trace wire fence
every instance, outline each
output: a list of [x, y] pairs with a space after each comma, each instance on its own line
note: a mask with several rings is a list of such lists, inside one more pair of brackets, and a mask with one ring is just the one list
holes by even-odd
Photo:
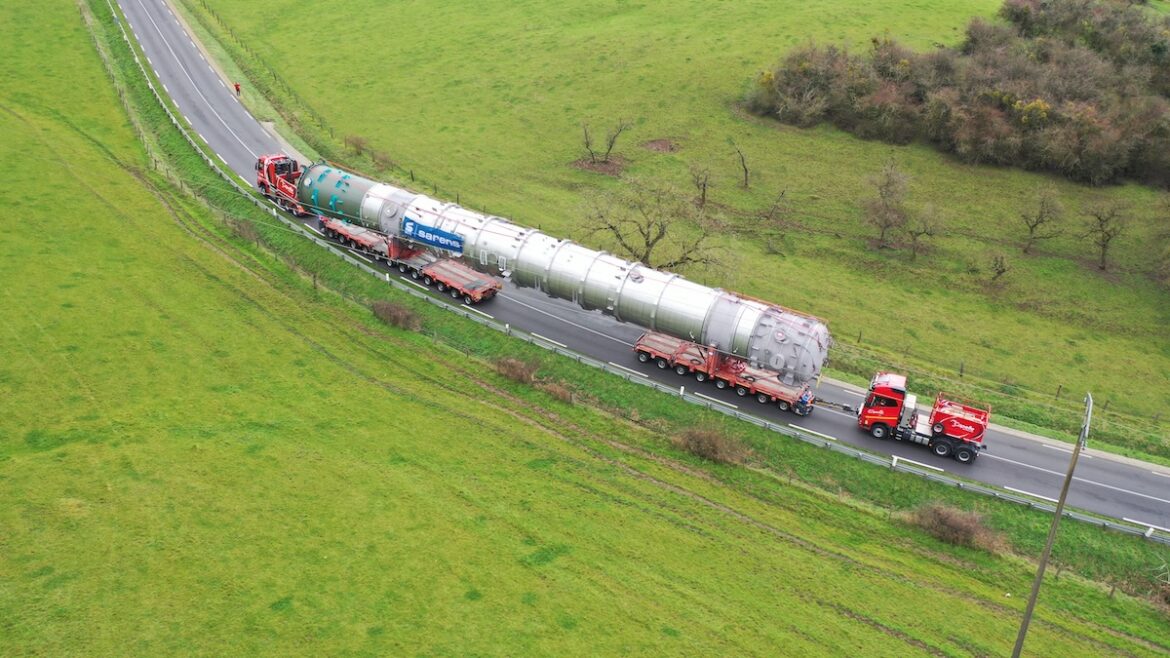
[[[1055, 505], [1046, 501], [1016, 494], [995, 486], [978, 483], [931, 470], [930, 466], [900, 457], [881, 455], [840, 443], [832, 438], [789, 425], [783, 425], [746, 413], [712, 398], [662, 384], [639, 372], [592, 358], [574, 351], [541, 336], [517, 329], [463, 306], [456, 306], [420, 288], [401, 282], [389, 272], [374, 267], [372, 262], [353, 256], [305, 226], [286, 217], [252, 190], [242, 187], [234, 174], [224, 170], [191, 135], [172, 111], [142, 62], [112, 0], [105, 0], [150, 90], [174, 126], [211, 169], [260, 208], [296, 232], [358, 269], [385, 282], [398, 291], [410, 295], [477, 323], [573, 360], [583, 365], [596, 368], [635, 384], [641, 385], [785, 436], [891, 470], [912, 474], [934, 482], [1051, 513], [1055, 513]], [[1063, 515], [1069, 518], [1170, 546], [1170, 532], [1157, 528], [1099, 516], [1066, 507]]]

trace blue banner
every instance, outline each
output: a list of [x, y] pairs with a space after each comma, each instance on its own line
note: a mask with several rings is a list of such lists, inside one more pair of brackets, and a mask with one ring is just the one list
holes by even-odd
[[463, 252], [463, 240], [461, 236], [421, 224], [412, 219], [404, 217], [402, 223], [402, 236], [412, 240], [459, 254]]

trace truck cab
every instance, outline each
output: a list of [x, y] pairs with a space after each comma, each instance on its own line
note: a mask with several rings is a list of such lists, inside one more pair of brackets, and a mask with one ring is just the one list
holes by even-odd
[[917, 396], [907, 393], [906, 376], [892, 373], [879, 372], [874, 377], [864, 400], [858, 411], [858, 427], [879, 439], [892, 438], [926, 446], [940, 457], [950, 456], [962, 463], [972, 462], [985, 447], [983, 441], [990, 417], [990, 409], [951, 400], [939, 392], [928, 415], [919, 412]]
[[263, 195], [271, 199], [280, 207], [299, 217], [308, 214], [296, 199], [296, 186], [303, 172], [299, 164], [295, 159], [283, 154], [263, 155], [257, 159], [255, 166], [257, 186]]

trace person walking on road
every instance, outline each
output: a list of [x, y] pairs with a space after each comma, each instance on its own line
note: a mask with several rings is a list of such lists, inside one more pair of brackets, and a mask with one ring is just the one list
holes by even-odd
[[235, 82], [234, 85], [234, 90], [237, 97], [240, 97], [241, 91], [241, 86], [239, 82]]

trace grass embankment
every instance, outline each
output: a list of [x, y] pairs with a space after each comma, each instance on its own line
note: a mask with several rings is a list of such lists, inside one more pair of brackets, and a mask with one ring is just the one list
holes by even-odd
[[[869, 510], [741, 468], [707, 468], [667, 448], [672, 418], [695, 421], [702, 412], [549, 358], [545, 377], [567, 373], [610, 405], [630, 398], [662, 428], [656, 431], [583, 405], [570, 406], [502, 378], [424, 335], [379, 328], [368, 313], [317, 290], [285, 265], [294, 259], [355, 294], [387, 295], [386, 288], [334, 265], [320, 251], [265, 223], [256, 229], [285, 255], [281, 260], [229, 234], [206, 210], [150, 169], [71, 7], [0, 8], [6, 25], [17, 26], [12, 56], [0, 65], [2, 156], [14, 164], [24, 225], [60, 228], [12, 232], [0, 245], [5, 349], [0, 391], [7, 403], [0, 430], [0, 653], [111, 654], [629, 654], [815, 654], [1006, 653], [1029, 582], [1027, 565], [938, 544]], [[1050, 583], [1027, 647], [1035, 655], [1150, 654], [1165, 650], [1165, 618], [1149, 607], [1067, 577]], [[108, 23], [96, 27], [152, 149], [218, 205], [230, 198], [162, 120]], [[428, 330], [462, 337], [486, 356], [538, 352], [442, 314], [429, 314]], [[755, 442], [763, 460], [782, 458], [797, 472], [822, 459], [818, 450], [773, 440]], [[978, 611], [977, 622], [947, 625], [923, 610]], [[895, 489], [913, 490], [919, 482], [875, 471]]]
[[[828, 320], [839, 342], [833, 367], [855, 376], [868, 376], [875, 364], [911, 371], [923, 392], [939, 386], [993, 403], [998, 415], [1076, 433], [1083, 390], [1091, 389], [1099, 404], [1094, 436], [1131, 453], [1170, 457], [1165, 424], [1150, 425], [1170, 400], [1170, 342], [1165, 331], [1170, 295], [1146, 276], [1162, 241], [1155, 191], [1132, 185], [1095, 190], [1021, 171], [963, 166], [925, 146], [892, 147], [828, 129], [796, 130], [746, 116], [734, 107], [756, 72], [777, 60], [788, 48], [811, 39], [865, 45], [870, 36], [885, 32], [923, 50], [936, 40], [955, 44], [971, 15], [992, 16], [999, 0], [932, 5], [756, 2], [646, 6], [479, 3], [474, 12], [429, 6], [387, 8], [367, 0], [321, 15], [306, 4], [284, 2], [263, 8], [238, 0], [182, 0], [314, 148], [330, 158], [361, 161], [341, 149], [344, 135], [359, 134], [404, 167], [386, 175], [428, 189], [557, 234], [581, 236], [579, 223], [583, 198], [616, 182], [570, 166], [581, 155], [579, 123], [588, 120], [597, 132], [622, 117], [636, 122], [618, 145], [629, 174], [687, 188], [691, 163], [713, 168], [715, 200], [732, 218], [722, 246], [735, 255], [732, 267], [690, 273], [694, 278], [809, 311]], [[871, 250], [858, 203], [870, 191], [866, 179], [891, 155], [912, 175], [911, 205], [936, 204], [950, 226], [935, 252], [910, 264], [898, 253]], [[1097, 196], [1130, 202], [1135, 221], [1114, 252], [1116, 267], [1106, 275], [1095, 271], [1091, 249], [1080, 240], [1080, 211]], [[1044, 244], [1032, 258], [1018, 254], [1019, 214], [1039, 185], [1056, 185], [1070, 213], [1066, 236]], [[784, 188], [795, 212], [787, 241], [763, 238], [755, 216]], [[754, 182], [748, 191], [737, 186], [738, 166], [728, 138], [747, 152]], [[1012, 269], [1003, 286], [988, 285], [991, 254], [1006, 253]], [[670, 154], [642, 149], [639, 142], [667, 137], [680, 148]], [[347, 33], [356, 23], [369, 26], [362, 39], [322, 41], [321, 35]], [[414, 40], [406, 48], [398, 35], [431, 33], [441, 24], [442, 38]], [[309, 34], [321, 51], [300, 48]], [[329, 67], [309, 65], [326, 57]]]

